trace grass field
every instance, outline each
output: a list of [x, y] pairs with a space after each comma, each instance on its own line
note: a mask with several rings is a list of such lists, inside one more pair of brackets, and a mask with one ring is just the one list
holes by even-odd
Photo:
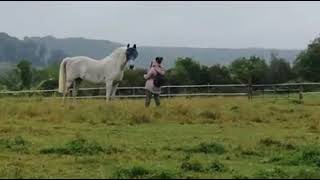
[[47, 100], [39, 98], [0, 98], [0, 178], [320, 178], [320, 147], [319, 143], [320, 127], [320, 97], [310, 95], [305, 97], [303, 104], [291, 99], [257, 98], [250, 102], [244, 97], [180, 98], [162, 99], [162, 107], [145, 109], [143, 100], [115, 100], [108, 104], [101, 100], [80, 100], [75, 106], [63, 107], [60, 100]]

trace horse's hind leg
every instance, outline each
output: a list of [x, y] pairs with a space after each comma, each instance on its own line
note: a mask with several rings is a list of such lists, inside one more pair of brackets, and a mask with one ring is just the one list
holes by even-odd
[[65, 106], [66, 100], [67, 92], [65, 92], [67, 91], [63, 92], [63, 103]]
[[76, 88], [77, 84], [76, 80], [74, 80], [73, 83], [73, 91], [72, 89], [73, 103], [77, 102], [76, 101], [77, 91], [77, 86]]
[[81, 83], [82, 79], [78, 78], [74, 80], [73, 83], [73, 88], [72, 92], [73, 98], [73, 102], [76, 102], [76, 98], [80, 83]]
[[69, 95], [70, 97], [70, 88], [72, 84], [72, 82], [68, 81], [67, 80], [66, 85], [63, 95], [63, 101], [65, 105], [66, 101], [66, 99]]

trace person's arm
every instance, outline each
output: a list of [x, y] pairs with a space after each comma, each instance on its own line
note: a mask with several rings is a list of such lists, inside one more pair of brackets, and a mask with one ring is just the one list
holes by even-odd
[[144, 78], [147, 79], [149, 79], [153, 74], [153, 68], [151, 68], [148, 72], [147, 74], [144, 74]]
[[160, 68], [157, 70], [156, 70], [159, 74], [164, 75], [165, 73], [165, 69], [162, 67]]

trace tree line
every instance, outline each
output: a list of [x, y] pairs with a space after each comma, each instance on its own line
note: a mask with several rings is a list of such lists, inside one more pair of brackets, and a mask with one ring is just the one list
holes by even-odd
[[[166, 85], [185, 85], [208, 84], [231, 84], [229, 83], [260, 84], [285, 83], [290, 82], [316, 82], [320, 81], [320, 36], [311, 42], [304, 51], [299, 54], [293, 64], [292, 64], [272, 53], [270, 62], [268, 64], [265, 59], [255, 56], [247, 57], [243, 57], [236, 59], [229, 65], [222, 65], [218, 64], [210, 66], [201, 65], [197, 60], [188, 57], [176, 59], [175, 64], [173, 68], [167, 69], [166, 74]], [[45, 68], [39, 69], [33, 67], [29, 60], [23, 60], [18, 63], [14, 69], [0, 76], [0, 89], [14, 90], [31, 89], [54, 89], [58, 88], [59, 70], [59, 63], [49, 65]], [[120, 86], [144, 86], [145, 81], [142, 76], [147, 72], [147, 69], [137, 69], [133, 70], [125, 70], [124, 80], [120, 84]], [[85, 81], [81, 86], [100, 86]]]

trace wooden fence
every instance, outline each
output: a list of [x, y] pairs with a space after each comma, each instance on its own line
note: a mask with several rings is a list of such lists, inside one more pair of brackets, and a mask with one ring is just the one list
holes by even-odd
[[[284, 84], [255, 84], [251, 85], [245, 84], [233, 84], [213, 85], [209, 84], [203, 85], [173, 85], [165, 86], [161, 87], [162, 94], [160, 95], [163, 97], [180, 97], [203, 96], [247, 96], [249, 100], [255, 97], [264, 97], [268, 95], [272, 95], [287, 94], [288, 98], [293, 93], [298, 94], [299, 101], [303, 99], [303, 94], [310, 93], [316, 93], [320, 92], [320, 83], [286, 83]], [[57, 89], [52, 90], [34, 90], [12, 91], [0, 91], [0, 96], [44, 96], [52, 98], [57, 98], [61, 96]], [[144, 92], [144, 87], [117, 87], [117, 93], [115, 98], [138, 98], [145, 97]], [[105, 87], [100, 87], [98, 88], [80, 88], [79, 93], [80, 95], [76, 98], [105, 98]], [[92, 93], [93, 90], [96, 93]]]

